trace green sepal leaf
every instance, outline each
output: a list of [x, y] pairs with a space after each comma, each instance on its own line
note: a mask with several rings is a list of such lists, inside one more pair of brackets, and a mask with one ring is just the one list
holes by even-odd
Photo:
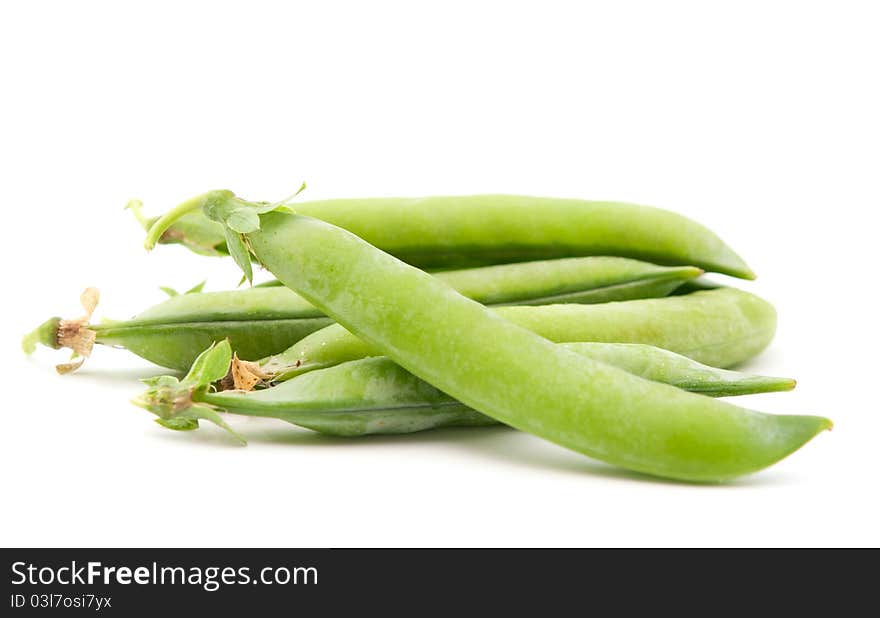
[[[182, 293], [184, 295], [190, 294], [201, 293], [203, 289], [206, 284], [207, 280], [203, 280], [203, 281], [194, 286], [186, 291]], [[177, 292], [174, 288], [167, 286], [159, 286], [159, 289], [165, 293], [170, 297], [173, 297], [181, 295], [181, 293]]]
[[227, 431], [243, 446], [247, 444], [247, 442], [242, 435], [229, 426], [216, 411], [203, 405], [196, 405], [187, 411], [192, 415], [210, 422]]
[[302, 192], [306, 189], [306, 184], [304, 181], [295, 193], [280, 201], [272, 203], [258, 203], [254, 204], [255, 208], [254, 207], [255, 212], [261, 214], [274, 211], [282, 211], [289, 212], [289, 210], [285, 207]]
[[253, 274], [251, 261], [249, 252], [240, 234], [227, 227], [224, 231], [228, 250], [230, 254], [244, 274], [245, 277], [250, 283], [253, 279]]
[[168, 375], [161, 375], [139, 380], [144, 384], [151, 387], [173, 387], [178, 385], [179, 381], [176, 377]]
[[230, 212], [225, 220], [227, 226], [240, 234], [244, 234], [256, 231], [260, 229], [260, 224], [259, 215], [256, 209], [249, 207], [240, 207]]
[[204, 213], [210, 219], [216, 221], [225, 225], [227, 218], [232, 211], [240, 207], [236, 201], [233, 192], [226, 190], [219, 190], [217, 191], [212, 191], [204, 195], [204, 200], [201, 205]]
[[293, 194], [280, 202], [283, 206], [287, 204], [294, 199], [307, 188], [306, 182], [304, 180], [301, 185], [297, 191]]
[[227, 339], [213, 345], [198, 356], [191, 367], [189, 372], [183, 380], [182, 384], [193, 385], [197, 388], [206, 387], [212, 383], [225, 377], [228, 372], [232, 357], [232, 349]]
[[184, 291], [184, 295], [191, 294], [201, 293], [203, 289], [206, 284], [207, 280], [203, 280], [203, 281], [194, 286], [185, 292]]
[[176, 417], [165, 419], [161, 418], [153, 419], [160, 425], [169, 429], [179, 431], [189, 431], [198, 429], [199, 425], [199, 421], [195, 419]]
[[228, 425], [217, 411], [208, 405], [202, 404], [195, 404], [189, 408], [180, 412], [176, 416], [169, 418], [162, 418], [154, 419], [157, 423], [166, 428], [178, 431], [190, 431], [198, 428], [200, 420], [208, 421], [225, 430], [243, 445], [247, 444], [245, 438]]

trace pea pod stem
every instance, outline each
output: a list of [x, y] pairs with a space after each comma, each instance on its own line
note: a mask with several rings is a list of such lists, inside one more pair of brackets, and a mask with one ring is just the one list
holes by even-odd
[[147, 233], [157, 220], [159, 218], [149, 218], [144, 215], [143, 210], [143, 202], [138, 199], [132, 199], [126, 204], [125, 209], [130, 211], [132, 213], [136, 220]]
[[[204, 216], [200, 210], [196, 209], [185, 214], [179, 219], [160, 236], [158, 242], [165, 244], [180, 244], [196, 254], [206, 256], [224, 256], [228, 255], [222, 226]], [[125, 207], [131, 211], [136, 220], [147, 233], [160, 217], [148, 217], [144, 215], [142, 201], [135, 199], [131, 199]]]
[[170, 211], [162, 215], [156, 220], [148, 231], [147, 236], [144, 242], [144, 246], [148, 251], [153, 249], [167, 229], [174, 223], [181, 219], [185, 215], [200, 210], [205, 203], [205, 195], [199, 195], [183, 202]]
[[468, 406], [496, 420], [581, 453], [635, 471], [687, 481], [721, 481], [758, 471], [784, 458], [832, 424], [823, 417], [764, 414], [640, 378], [613, 367], [578, 355], [498, 316], [480, 304], [462, 296], [442, 282], [380, 250], [346, 230], [309, 217], [268, 211], [254, 203], [246, 231], [241, 231], [242, 216], [230, 216], [248, 203], [229, 194], [217, 194], [205, 213], [218, 222], [238, 226], [240, 240], [272, 274], [359, 337], [416, 376]]

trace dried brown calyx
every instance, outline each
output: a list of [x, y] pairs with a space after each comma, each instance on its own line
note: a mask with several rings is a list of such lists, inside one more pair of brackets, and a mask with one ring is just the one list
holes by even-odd
[[95, 342], [96, 332], [88, 327], [92, 316], [99, 300], [99, 291], [95, 288], [88, 288], [80, 295], [80, 302], [85, 312], [80, 318], [69, 320], [59, 320], [57, 329], [56, 340], [56, 346], [70, 348], [73, 352], [72, 361], [56, 365], [56, 369], [59, 374], [66, 374], [76, 370], [83, 364], [85, 358], [89, 357]]
[[237, 354], [233, 354], [228, 374], [220, 381], [220, 390], [229, 390], [252, 391], [257, 385], [264, 384], [275, 375], [265, 372], [257, 362], [245, 361], [238, 358]]

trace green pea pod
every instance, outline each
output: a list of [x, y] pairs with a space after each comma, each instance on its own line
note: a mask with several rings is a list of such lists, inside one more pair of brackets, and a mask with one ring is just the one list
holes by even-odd
[[228, 191], [214, 191], [185, 202], [161, 218], [149, 233], [145, 245], [150, 249], [165, 229], [181, 215], [201, 207], [210, 218], [225, 223], [266, 269], [338, 322], [411, 373], [468, 406], [500, 422], [584, 454], [642, 473], [689, 481], [722, 481], [763, 469], [785, 457], [831, 425], [830, 420], [818, 416], [769, 415], [644, 379], [565, 349], [501, 317], [484, 306], [457, 293], [446, 284], [376, 248], [346, 230], [322, 221], [239, 199]]
[[[706, 270], [752, 279], [754, 274], [741, 258], [713, 232], [686, 217], [661, 209], [624, 203], [508, 195], [476, 195], [399, 198], [340, 199], [298, 203], [297, 213], [323, 220], [348, 230], [398, 258], [421, 268], [458, 268], [491, 264], [594, 255], [615, 255], [669, 265], [694, 265]], [[164, 231], [153, 242], [181, 243], [199, 253], [228, 254], [224, 228], [200, 213], [189, 212], [169, 225], [157, 225]], [[274, 207], [265, 203], [257, 203], [263, 209]], [[141, 219], [144, 224], [158, 221]]]
[[[734, 288], [720, 288], [675, 297], [614, 302], [592, 305], [552, 305], [537, 307], [499, 307], [492, 310], [498, 315], [555, 342], [575, 342], [642, 343], [666, 349], [715, 367], [729, 367], [748, 360], [764, 349], [772, 339], [776, 329], [776, 312], [771, 304], [757, 296]], [[258, 361], [260, 372], [280, 381], [317, 369], [360, 358], [381, 355], [381, 351], [355, 336], [337, 323], [308, 335], [283, 352]]]
[[[25, 350], [33, 350], [35, 342], [55, 348], [70, 347], [86, 357], [93, 343], [123, 347], [156, 364], [185, 371], [199, 352], [218, 340], [228, 338], [241, 358], [259, 358], [281, 352], [304, 337], [332, 323], [325, 315], [293, 291], [277, 286], [222, 292], [173, 294], [170, 298], [127, 321], [107, 321], [96, 324], [89, 323], [93, 306], [84, 320], [62, 320], [54, 317], [25, 338]], [[625, 258], [607, 257], [588, 257], [540, 261], [442, 272], [435, 275], [464, 295], [489, 304], [542, 304], [550, 302], [597, 303], [613, 300], [666, 295], [685, 282], [699, 276], [702, 270], [692, 267], [664, 267]], [[189, 292], [201, 292], [198, 286]]]
[[[343, 363], [331, 368], [316, 371], [260, 391], [212, 391], [210, 382], [179, 383], [172, 377], [150, 380], [151, 387], [134, 403], [158, 414], [161, 421], [176, 418], [182, 411], [181, 405], [167, 406], [167, 402], [209, 406], [213, 409], [237, 414], [276, 418], [326, 434], [340, 436], [358, 436], [370, 434], [402, 434], [449, 426], [479, 426], [497, 424], [495, 420], [465, 406], [406, 371], [385, 357], [375, 357]], [[615, 366], [646, 379], [713, 396], [725, 396], [789, 390], [796, 385], [792, 379], [750, 375], [708, 367], [679, 355], [647, 345], [630, 344], [578, 343], [561, 345], [577, 353]], [[231, 359], [231, 346], [226, 340], [204, 352], [203, 357], [214, 357], [218, 366]], [[214, 378], [223, 370], [206, 377]]]
[[580, 343], [562, 343], [562, 347], [597, 361], [617, 367], [642, 378], [675, 386], [681, 389], [714, 397], [722, 397], [793, 390], [797, 382], [790, 378], [755, 375], [708, 366], [683, 355], [650, 345], [631, 343], [610, 343], [584, 342]]

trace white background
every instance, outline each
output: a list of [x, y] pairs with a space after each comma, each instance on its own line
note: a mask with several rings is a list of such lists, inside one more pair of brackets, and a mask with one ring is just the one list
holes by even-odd
[[[833, 545], [879, 545], [876, 287], [880, 143], [877, 17], [870, 2], [445, 2], [432, 3], [33, 2], [4, 4], [0, 14], [0, 158], [4, 222], [3, 377], [0, 545], [84, 546]], [[502, 429], [440, 431], [407, 437], [333, 441], [282, 424], [234, 419], [251, 444], [241, 449], [212, 426], [185, 434], [164, 430], [127, 401], [141, 391], [138, 378], [162, 372], [124, 351], [99, 348], [79, 374], [59, 378], [51, 367], [65, 355], [44, 349], [28, 360], [19, 352], [20, 335], [51, 315], [75, 317], [81, 288], [95, 284], [104, 295], [96, 317], [126, 317], [162, 299], [158, 285], [186, 288], [207, 277], [209, 290], [233, 287], [239, 278], [232, 264], [198, 258], [175, 246], [145, 255], [140, 230], [121, 206], [136, 195], [156, 215], [192, 194], [225, 187], [253, 199], [279, 200], [304, 181], [310, 183], [306, 198], [496, 192], [555, 195], [640, 202], [680, 211], [717, 230], [761, 276], [747, 287], [776, 303], [781, 318], [778, 339], [747, 369], [799, 378], [796, 392], [748, 398], [741, 403], [767, 411], [818, 413], [834, 418], [837, 427], [772, 469], [727, 486], [694, 486], [645, 479], [603, 465], [526, 435]]]

